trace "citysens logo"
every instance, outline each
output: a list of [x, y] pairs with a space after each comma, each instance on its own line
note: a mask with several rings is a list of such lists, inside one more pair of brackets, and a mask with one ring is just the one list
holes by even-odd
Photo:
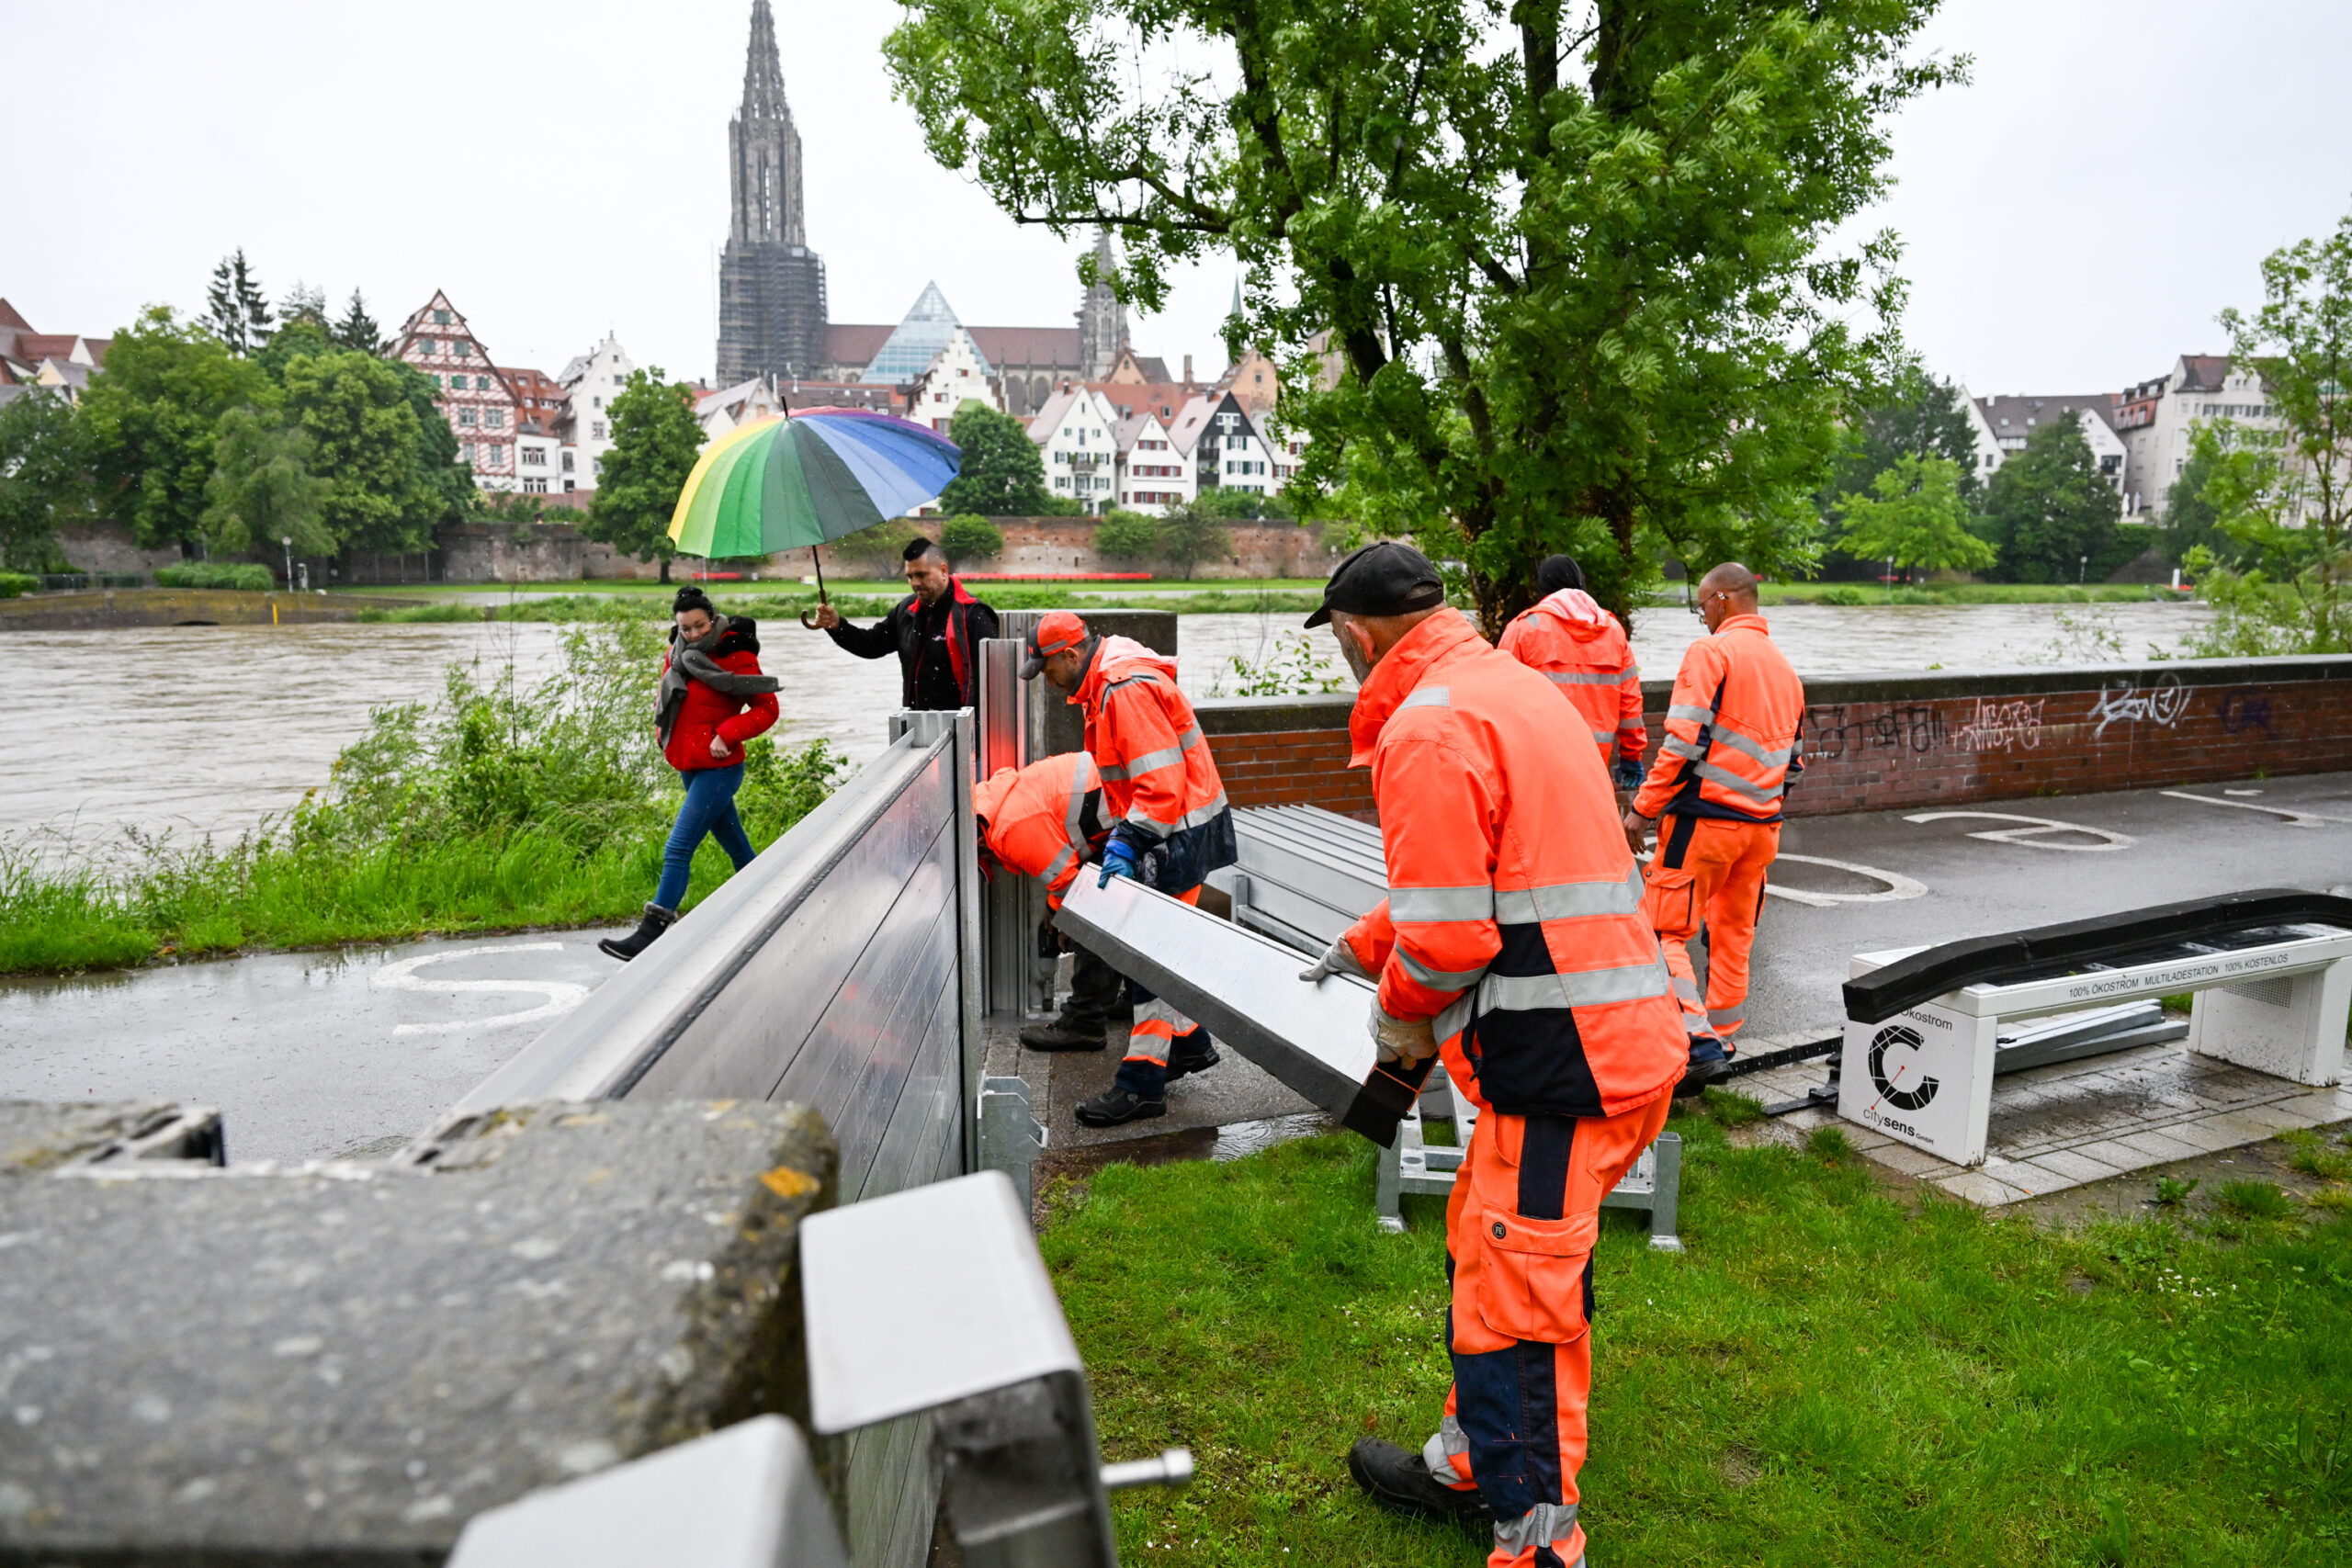
[[[1908, 1026], [1895, 1023], [1879, 1031], [1872, 1040], [1866, 1060], [1868, 1074], [1883, 1101], [1901, 1111], [1915, 1111], [1929, 1104], [1938, 1093], [1939, 1079], [1922, 1076], [1918, 1053], [1925, 1042], [1922, 1035]], [[1891, 1049], [1899, 1051], [1895, 1070], [1891, 1077], [1886, 1069], [1886, 1059]]]

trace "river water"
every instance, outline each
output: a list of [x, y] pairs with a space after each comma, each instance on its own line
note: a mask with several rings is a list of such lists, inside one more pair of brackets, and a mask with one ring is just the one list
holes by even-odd
[[[371, 707], [436, 697], [447, 665], [464, 661], [488, 681], [510, 668], [526, 682], [557, 666], [561, 628], [531, 623], [349, 624], [268, 627], [203, 626], [0, 634], [0, 839], [37, 834], [43, 853], [103, 852], [122, 843], [126, 829], [187, 841], [208, 834], [232, 836], [294, 805], [324, 781], [338, 751], [365, 730]], [[2148, 602], [2066, 610], [2062, 606], [1784, 606], [1766, 612], [1775, 635], [1801, 672], [1982, 668], [2140, 659], [2153, 648], [2173, 652], [2206, 614], [2202, 607]], [[857, 660], [789, 623], [777, 623], [765, 640], [763, 666], [782, 678], [786, 741], [828, 738], [858, 762], [882, 749], [885, 719], [899, 698], [896, 660]], [[1297, 615], [1215, 615], [1182, 618], [1180, 679], [1195, 698], [1234, 694], [1230, 660], [1263, 660], [1297, 625]], [[1667, 676], [1702, 625], [1683, 610], [1664, 607], [1638, 615], [1634, 644], [1645, 674]], [[1327, 633], [1310, 644], [1335, 674], [1341, 672]]]

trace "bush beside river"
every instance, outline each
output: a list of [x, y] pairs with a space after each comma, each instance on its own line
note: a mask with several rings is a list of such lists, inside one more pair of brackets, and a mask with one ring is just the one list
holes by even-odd
[[[634, 618], [568, 630], [559, 670], [533, 684], [452, 665], [438, 700], [376, 708], [366, 734], [343, 750], [327, 781], [290, 814], [230, 843], [178, 844], [132, 834], [132, 854], [104, 859], [48, 853], [31, 838], [0, 843], [0, 973], [84, 971], [259, 946], [289, 947], [628, 919], [650, 895], [677, 796], [677, 781], [656, 750], [650, 720], [662, 649], [658, 626]], [[739, 806], [752, 843], [763, 849], [825, 797], [844, 763], [823, 740], [791, 749], [763, 736], [750, 745]], [[707, 842], [696, 859], [689, 906], [726, 877], [725, 856]]]

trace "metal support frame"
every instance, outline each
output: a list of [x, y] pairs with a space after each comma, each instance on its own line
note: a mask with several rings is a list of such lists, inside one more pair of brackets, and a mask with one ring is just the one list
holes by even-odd
[[981, 1080], [987, 1043], [982, 1027], [980, 906], [982, 890], [978, 870], [977, 824], [972, 807], [977, 734], [974, 711], [968, 708], [951, 711], [904, 710], [893, 727], [911, 735], [918, 745], [930, 745], [947, 737], [958, 766], [954, 768], [957, 926], [962, 1060], [965, 1106], [963, 1170], [967, 1174], [983, 1168], [980, 1128]]
[[[1036, 956], [1036, 933], [1046, 918], [1044, 890], [1035, 877], [1000, 874], [988, 883], [983, 897], [984, 1011], [992, 1016], [1033, 1017], [1050, 1010], [1053, 1001], [1052, 972]], [[1002, 768], [1019, 768], [1030, 761], [1030, 717], [1026, 689], [1017, 676], [1023, 645], [1013, 638], [990, 638], [980, 643], [979, 704], [980, 753], [978, 778], [986, 779]]]
[[[1449, 1100], [1457, 1140], [1453, 1146], [1431, 1145], [1425, 1142], [1422, 1106], [1430, 1098], [1428, 1093], [1400, 1122], [1397, 1141], [1378, 1157], [1375, 1200], [1376, 1223], [1383, 1232], [1402, 1235], [1407, 1228], [1401, 1212], [1401, 1197], [1409, 1194], [1444, 1197], [1450, 1194], [1476, 1126], [1478, 1108], [1448, 1079], [1442, 1085], [1444, 1098]], [[1644, 1213], [1653, 1250], [1680, 1252], [1684, 1248], [1678, 1233], [1681, 1140], [1678, 1134], [1663, 1131], [1600, 1205]]]

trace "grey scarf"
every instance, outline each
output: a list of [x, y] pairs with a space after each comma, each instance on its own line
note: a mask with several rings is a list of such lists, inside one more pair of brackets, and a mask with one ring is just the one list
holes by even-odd
[[748, 675], [732, 672], [718, 663], [711, 654], [732, 624], [730, 617], [719, 616], [703, 637], [691, 642], [683, 641], [673, 628], [672, 659], [661, 680], [657, 694], [657, 733], [659, 744], [666, 748], [684, 703], [689, 679], [700, 682], [723, 695], [743, 698], [775, 693], [781, 685], [777, 678], [767, 675]]

